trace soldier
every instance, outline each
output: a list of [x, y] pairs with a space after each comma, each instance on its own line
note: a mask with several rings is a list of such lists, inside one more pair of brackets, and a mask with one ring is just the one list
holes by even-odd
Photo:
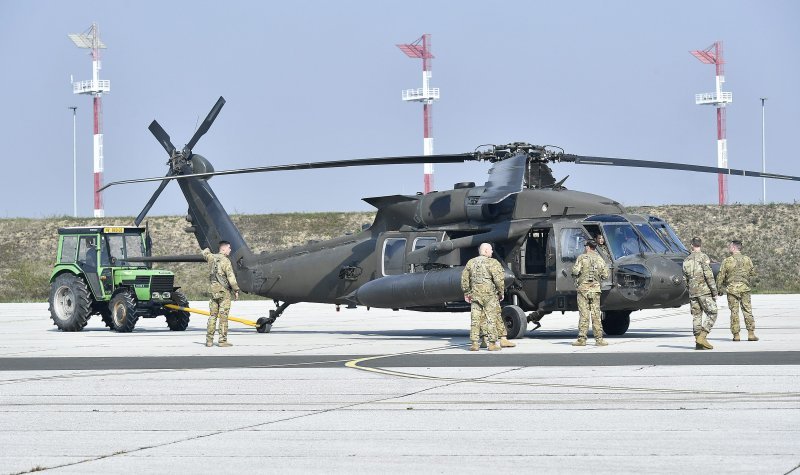
[[461, 285], [465, 301], [471, 304], [471, 323], [470, 338], [471, 342], [470, 351], [479, 351], [479, 336], [481, 332], [489, 338], [488, 351], [497, 351], [501, 349], [501, 345], [497, 343], [498, 336], [497, 329], [497, 320], [501, 318], [499, 301], [503, 299], [504, 291], [504, 272], [499, 262], [492, 258], [492, 246], [486, 242], [479, 246], [479, 256], [468, 261], [461, 277]]
[[607, 262], [611, 262], [611, 256], [609, 250], [602, 233], [598, 232], [595, 236], [595, 241], [597, 244], [596, 252]]
[[755, 326], [751, 304], [751, 279], [756, 278], [756, 272], [750, 258], [741, 254], [742, 242], [738, 240], [732, 240], [729, 245], [729, 251], [732, 255], [725, 258], [722, 263], [717, 278], [717, 284], [720, 294], [727, 293], [727, 299], [730, 311], [731, 331], [733, 335], [733, 341], [740, 341], [740, 321], [738, 313], [740, 304], [743, 312], [746, 328], [748, 332], [748, 341], [759, 341], [754, 332]]
[[[717, 317], [717, 306], [715, 300], [718, 294], [716, 285], [710, 265], [710, 258], [701, 251], [702, 240], [698, 237], [694, 237], [691, 241], [692, 252], [683, 262], [683, 271], [689, 291], [691, 310], [693, 318], [693, 331], [696, 342], [696, 350], [713, 349], [712, 345], [708, 342], [706, 337], [711, 330]], [[706, 315], [705, 321], [702, 320], [704, 311]]]
[[572, 274], [576, 279], [578, 309], [580, 313], [579, 322], [579, 332], [578, 339], [571, 344], [575, 346], [585, 346], [587, 337], [590, 315], [591, 317], [596, 346], [608, 346], [603, 337], [603, 331], [600, 311], [601, 281], [608, 278], [609, 274], [608, 268], [605, 262], [596, 251], [597, 244], [593, 239], [585, 242], [585, 253], [578, 257], [572, 269]]
[[230, 261], [228, 257], [231, 251], [230, 242], [226, 241], [219, 241], [219, 254], [214, 254], [207, 248], [202, 251], [203, 256], [209, 264], [209, 274], [211, 298], [209, 302], [210, 312], [207, 328], [206, 347], [213, 347], [213, 339], [216, 328], [216, 322], [219, 317], [219, 336], [218, 347], [231, 347], [231, 343], [227, 342], [228, 320], [228, 314], [231, 304], [231, 290], [237, 300], [239, 295], [239, 287]]

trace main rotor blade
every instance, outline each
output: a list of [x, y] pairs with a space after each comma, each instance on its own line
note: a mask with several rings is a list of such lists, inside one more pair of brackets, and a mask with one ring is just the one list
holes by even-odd
[[464, 154], [416, 156], [369, 158], [336, 161], [314, 162], [260, 167], [217, 171], [206, 173], [200, 173], [162, 177], [157, 177], [116, 181], [107, 184], [97, 191], [101, 191], [111, 186], [123, 184], [191, 178], [207, 178], [212, 176], [242, 174], [310, 169], [338, 168], [356, 166], [391, 165], [406, 164], [441, 163], [460, 163], [477, 159], [479, 155], [475, 153], [466, 153]]
[[572, 162], [579, 164], [633, 167], [688, 171], [731, 175], [738, 176], [756, 177], [796, 181], [800, 181], [800, 177], [738, 169], [724, 168], [668, 162], [639, 160], [616, 158], [572, 155], [564, 155], [561, 161]]
[[[207, 116], [188, 143], [184, 148], [184, 152], [190, 152], [199, 140], [210, 128], [222, 108], [226, 102], [222, 96], [221, 96], [212, 108]], [[188, 153], [186, 153], [187, 157]]]
[[171, 143], [170, 136], [164, 130], [156, 120], [153, 120], [148, 128], [171, 157], [175, 149], [174, 145]]
[[139, 226], [161, 193], [169, 182], [169, 177], [173, 176], [173, 172], [171, 168], [170, 170], [164, 178], [163, 178], [161, 183], [152, 196], [143, 209], [136, 218], [134, 222], [136, 226]]

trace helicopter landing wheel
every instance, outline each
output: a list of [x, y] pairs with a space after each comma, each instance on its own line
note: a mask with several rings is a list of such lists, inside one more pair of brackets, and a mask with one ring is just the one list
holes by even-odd
[[520, 306], [512, 305], [507, 305], [502, 308], [501, 315], [507, 330], [507, 337], [510, 339], [514, 339], [523, 338], [527, 329], [527, 325], [528, 321], [527, 316]]
[[603, 318], [602, 323], [604, 332], [610, 336], [620, 336], [625, 334], [629, 328], [631, 311], [607, 311], [603, 313]]

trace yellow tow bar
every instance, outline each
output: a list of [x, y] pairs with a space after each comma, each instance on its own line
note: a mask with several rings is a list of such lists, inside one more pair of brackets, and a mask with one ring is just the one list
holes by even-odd
[[[256, 321], [249, 320], [229, 315], [227, 319], [233, 321], [256, 328], [259, 333], [267, 333], [272, 328], [266, 321], [267, 319], [263, 317]], [[210, 312], [205, 310], [197, 309], [170, 304], [165, 304], [164, 307], [169, 309], [210, 316]]]

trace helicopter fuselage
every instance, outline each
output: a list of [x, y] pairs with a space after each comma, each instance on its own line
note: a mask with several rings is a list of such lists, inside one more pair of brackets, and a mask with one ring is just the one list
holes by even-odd
[[658, 218], [627, 214], [620, 203], [601, 196], [562, 189], [526, 189], [494, 205], [472, 206], [472, 197], [480, 195], [482, 187], [461, 183], [453, 190], [413, 196], [390, 196], [365, 199], [378, 209], [374, 222], [361, 232], [280, 251], [254, 254], [242, 244], [233, 254], [237, 279], [245, 291], [285, 302], [312, 302], [431, 311], [466, 311], [470, 307], [462, 300], [459, 277], [465, 263], [477, 254], [477, 247], [483, 242], [492, 243], [497, 257], [506, 268], [507, 302], [540, 314], [577, 309], [575, 287], [570, 271], [586, 240], [601, 232], [608, 241], [610, 277], [603, 285], [603, 310], [621, 311], [680, 306], [688, 301], [680, 265], [687, 253], [669, 225]]

